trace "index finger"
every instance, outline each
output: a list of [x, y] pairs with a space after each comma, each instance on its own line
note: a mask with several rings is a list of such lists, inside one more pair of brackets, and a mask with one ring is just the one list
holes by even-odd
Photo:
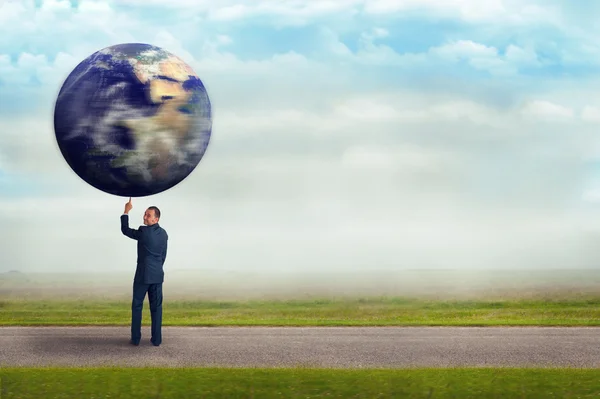
[[129, 201], [131, 204], [131, 198], [130, 196]]

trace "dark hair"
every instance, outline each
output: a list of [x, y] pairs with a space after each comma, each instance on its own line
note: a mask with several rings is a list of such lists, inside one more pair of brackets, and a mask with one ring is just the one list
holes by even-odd
[[155, 206], [151, 206], [147, 209], [150, 209], [154, 211], [154, 214], [156, 218], [160, 218], [160, 216], [161, 214], [159, 209]]

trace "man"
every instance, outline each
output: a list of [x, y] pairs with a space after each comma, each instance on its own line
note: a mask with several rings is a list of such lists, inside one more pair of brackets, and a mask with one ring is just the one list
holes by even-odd
[[149, 297], [151, 320], [151, 343], [155, 346], [159, 346], [162, 341], [161, 329], [162, 319], [162, 304], [163, 300], [162, 285], [164, 281], [164, 274], [163, 267], [167, 253], [168, 236], [165, 230], [159, 225], [160, 211], [157, 207], [151, 206], [146, 210], [143, 219], [144, 225], [135, 230], [129, 227], [128, 213], [132, 209], [131, 196], [125, 206], [124, 213], [121, 217], [121, 230], [124, 235], [137, 241], [137, 265], [133, 285], [131, 337], [130, 343], [137, 346], [141, 339], [141, 324], [143, 304], [147, 292]]

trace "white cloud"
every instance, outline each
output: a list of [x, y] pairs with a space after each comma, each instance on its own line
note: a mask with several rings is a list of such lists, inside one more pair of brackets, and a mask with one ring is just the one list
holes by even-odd
[[338, 119], [346, 122], [346, 126], [350, 126], [358, 121], [362, 122], [389, 123], [399, 124], [404, 123], [444, 122], [465, 120], [475, 124], [499, 127], [506, 127], [513, 121], [514, 115], [503, 113], [496, 109], [470, 100], [452, 99], [432, 99], [431, 93], [419, 93], [415, 91], [399, 95], [364, 97], [350, 98], [337, 104], [334, 109], [335, 114]]
[[543, 66], [534, 49], [530, 47], [523, 48], [511, 43], [504, 50], [466, 39], [454, 40], [431, 47], [426, 51], [413, 53], [407, 52], [402, 53], [398, 52], [388, 45], [376, 42], [385, 36], [388, 32], [379, 28], [374, 28], [361, 34], [358, 43], [358, 48], [354, 53], [340, 40], [339, 35], [329, 28], [323, 28], [321, 33], [327, 49], [334, 55], [341, 59], [364, 65], [386, 65], [395, 66], [414, 71], [435, 66], [447, 66], [458, 65], [463, 62], [477, 70], [486, 71], [495, 76], [517, 76], [520, 68], [529, 67], [539, 67]]
[[512, 44], [506, 48], [505, 57], [506, 61], [512, 64], [523, 66], [541, 66], [541, 63], [536, 54], [534, 50], [530, 49], [525, 49]]
[[370, 145], [349, 147], [344, 152], [341, 160], [343, 167], [355, 170], [363, 170], [380, 169], [387, 172], [412, 173], [416, 171], [440, 171], [459, 161], [456, 156], [440, 150], [430, 149], [417, 145], [405, 144], [396, 146], [393, 148]]
[[587, 202], [598, 203], [600, 203], [600, 187], [596, 187], [596, 188], [589, 189], [583, 192], [582, 199]]
[[[218, 71], [221, 75], [229, 74], [246, 75], [254, 74], [267, 63], [266, 69], [272, 71], [268, 66], [272, 61], [281, 65], [281, 72], [276, 72], [281, 76], [290, 68], [313, 67], [318, 64], [312, 56], [310, 60], [303, 55], [290, 51], [264, 59], [241, 63], [235, 55], [223, 51], [224, 47], [232, 43], [232, 37], [222, 33], [203, 34], [206, 24], [199, 24], [188, 15], [182, 17], [182, 23], [175, 29], [144, 24], [136, 15], [114, 10], [118, 3], [88, 1], [81, 2], [78, 9], [66, 9], [61, 2], [50, 2], [41, 10], [34, 13], [30, 8], [12, 6], [11, 13], [15, 16], [3, 30], [11, 33], [13, 45], [29, 35], [40, 35], [41, 43], [46, 42], [52, 46], [60, 46], [62, 52], [73, 55], [76, 59], [82, 59], [100, 48], [119, 42], [148, 42], [162, 46], [180, 56], [208, 75]], [[341, 59], [364, 65], [393, 65], [414, 70], [431, 65], [435, 62], [455, 64], [464, 61], [477, 70], [483, 70], [499, 76], [515, 75], [521, 66], [540, 66], [533, 48], [522, 48], [513, 44], [507, 46], [505, 54], [499, 54], [500, 49], [467, 39], [453, 41], [435, 46], [423, 53], [399, 53], [389, 46], [377, 42], [389, 35], [389, 31], [381, 27], [375, 27], [360, 36], [358, 50], [353, 54], [330, 29], [325, 33], [329, 46]], [[319, 2], [311, 3], [288, 1], [276, 4], [258, 1], [242, 5], [231, 2], [200, 2], [193, 8], [214, 13], [232, 7], [250, 13], [306, 18], [321, 13], [335, 15], [336, 10], [349, 9], [360, 6], [360, 1], [349, 0], [340, 2]], [[180, 32], [188, 36], [191, 28], [199, 38], [193, 52], [183, 47], [176, 37]], [[60, 37], [75, 35], [77, 31], [89, 36], [89, 40], [65, 43]], [[30, 25], [15, 24], [14, 20], [31, 21]], [[409, 2], [401, 7], [412, 7], [416, 4]], [[431, 2], [426, 7], [437, 7], [436, 2]], [[36, 56], [44, 50], [40, 49], [31, 53]], [[29, 80], [31, 76], [13, 78]], [[323, 56], [319, 60], [319, 64], [327, 58]], [[175, 4], [167, 7], [181, 7]], [[315, 75], [322, 74], [316, 69]]]
[[465, 60], [474, 68], [480, 70], [485, 70], [495, 75], [513, 75], [517, 73], [519, 68], [523, 66], [534, 67], [541, 66], [536, 54], [532, 49], [527, 50], [512, 44], [507, 47], [504, 55], [500, 55], [497, 48], [474, 42], [470, 40], [457, 40], [440, 46], [434, 47], [429, 50], [428, 54], [436, 58], [449, 62], [457, 62]]
[[[512, 0], [491, 0], [483, 3], [473, 0], [451, 0], [442, 2], [435, 0], [328, 0], [309, 2], [294, 0], [284, 0], [276, 2], [261, 0], [253, 0], [242, 3], [234, 0], [193, 1], [185, 0], [170, 2], [159, 0], [142, 1], [138, 0], [103, 1], [85, 0], [81, 2], [76, 13], [67, 0], [46, 0], [36, 13], [32, 12], [32, 3], [22, 3], [15, 1], [4, 2], [0, 15], [13, 24], [8, 27], [16, 33], [25, 28], [29, 31], [34, 31], [47, 24], [57, 22], [58, 15], [62, 26], [71, 28], [73, 23], [87, 21], [82, 27], [99, 29], [106, 24], [113, 25], [118, 22], [120, 34], [147, 31], [143, 25], [127, 26], [127, 21], [133, 22], [137, 17], [120, 12], [112, 12], [114, 8], [126, 5], [144, 7], [149, 10], [161, 9], [180, 13], [182, 22], [193, 18], [196, 30], [200, 21], [212, 20], [216, 22], [250, 19], [257, 17], [269, 17], [267, 24], [278, 26], [289, 24], [298, 25], [310, 23], [325, 17], [352, 16], [362, 12], [368, 16], [389, 15], [399, 16], [408, 11], [422, 11], [425, 16], [458, 19], [467, 22], [483, 23], [503, 26], [509, 24], [524, 26], [535, 23], [547, 23], [572, 32], [572, 26], [561, 19], [560, 8], [547, 4], [526, 3]], [[116, 31], [108, 29], [104, 32], [112, 34]]]
[[276, 2], [265, 0], [252, 0], [242, 3], [232, 0], [195, 1], [183, 0], [166, 4], [161, 0], [142, 1], [138, 0], [122, 0], [118, 4], [154, 6], [204, 12], [212, 19], [223, 21], [228, 21], [259, 16], [267, 16], [274, 17], [273, 23], [281, 23], [283, 18], [289, 21], [302, 22], [307, 22], [311, 19], [348, 12], [350, 15], [361, 12], [371, 15], [399, 15], [408, 11], [421, 11], [427, 15], [435, 17], [456, 18], [469, 22], [508, 22], [524, 24], [539, 21], [555, 22], [557, 9], [546, 4], [539, 5], [512, 0], [491, 0], [484, 2], [473, 0], [450, 0], [444, 1], [428, 0], [328, 0], [309, 2], [294, 0], [283, 0]]
[[7, 118], [0, 118], [0, 128], [4, 133], [0, 139], [0, 157], [4, 159], [4, 170], [9, 173], [13, 172], [39, 174], [47, 174], [69, 178], [59, 173], [66, 171], [68, 167], [60, 154], [53, 131], [52, 114], [47, 113], [33, 118], [25, 118], [14, 120]]
[[584, 121], [589, 122], [600, 122], [600, 107], [587, 105], [582, 109], [581, 116], [581, 117]]
[[[101, 48], [122, 41], [130, 41], [134, 37], [145, 38], [150, 34], [155, 35], [154, 27], [146, 25], [136, 16], [117, 11], [111, 7], [109, 3], [87, 0], [80, 1], [77, 8], [71, 7], [70, 1], [44, 1], [40, 8], [36, 9], [33, 2], [24, 2], [17, 6], [7, 2], [0, 9], [0, 48], [15, 49], [30, 48], [29, 52], [46, 52], [54, 49], [84, 57]], [[2, 21], [3, 15], [6, 19]]]
[[391, 119], [397, 119], [401, 116], [407, 114], [406, 110], [388, 102], [375, 99], [358, 97], [356, 98], [349, 99], [336, 106], [335, 111], [339, 116], [340, 118], [365, 121], [371, 120], [376, 121], [388, 121]]
[[498, 52], [495, 48], [486, 46], [469, 40], [459, 40], [430, 50], [430, 53], [445, 59], [449, 59], [455, 61], [461, 58], [494, 58], [498, 56]]
[[[0, 54], [0, 82], [4, 82], [5, 85], [15, 87], [26, 86], [32, 83], [32, 78], [34, 78], [42, 85], [46, 88], [52, 87], [56, 92], [62, 83], [62, 82], [72, 70], [80, 61], [76, 59], [72, 55], [60, 52], [55, 56], [53, 62], [49, 62], [47, 56], [43, 54], [33, 54], [25, 52], [20, 54], [16, 60], [12, 61], [9, 55], [4, 54]], [[14, 90], [9, 89], [4, 89], [9, 93]]]
[[[242, 4], [226, 4], [226, 2], [214, 2], [208, 13], [208, 17], [213, 20], [220, 21], [228, 21], [251, 17], [262, 16], [277, 17], [272, 21], [277, 24], [282, 23], [282, 18], [289, 22], [296, 24], [301, 24], [305, 23], [311, 19], [335, 14], [346, 11], [351, 11], [356, 10], [356, 6], [360, 4], [360, 0], [335, 0], [337, 1], [326, 0], [315, 2], [308, 2], [293, 0], [284, 0], [279, 2], [261, 1], [252, 1]], [[200, 7], [204, 8], [202, 4]]]
[[521, 1], [501, 0], [491, 0], [483, 2], [475, 0], [447, 0], [443, 1], [435, 0], [364, 0], [364, 8], [367, 13], [376, 14], [383, 14], [400, 13], [415, 10], [421, 11], [429, 17], [457, 18], [467, 22], [512, 23], [523, 24], [538, 21], [554, 22], [556, 18], [556, 9], [548, 5], [541, 7], [535, 4], [527, 4]]
[[227, 21], [229, 20], [240, 19], [249, 15], [253, 12], [252, 8], [242, 4], [236, 4], [234, 5], [228, 6], [217, 9], [211, 13], [211, 18], [217, 20]]
[[540, 100], [533, 100], [523, 106], [522, 113], [526, 116], [531, 116], [544, 119], [571, 119], [574, 115], [574, 110], [568, 107], [548, 101]]
[[13, 1], [4, 1], [0, 3], [0, 24], [5, 24], [10, 21], [13, 21], [21, 15], [25, 9], [23, 2]]
[[[41, 4], [40, 10], [43, 12], [61, 13], [59, 12], [67, 11], [71, 9], [71, 3], [67, 0], [44, 0]], [[81, 3], [84, 7], [90, 3], [85, 1]]]

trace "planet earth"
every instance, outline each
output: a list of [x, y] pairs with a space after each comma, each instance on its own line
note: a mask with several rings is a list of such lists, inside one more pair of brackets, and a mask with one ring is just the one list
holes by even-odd
[[73, 171], [88, 184], [106, 193], [126, 197], [139, 197], [153, 195], [172, 188], [186, 178], [197, 166], [204, 155], [210, 140], [212, 127], [211, 104], [205, 87], [193, 69], [180, 58], [164, 49], [149, 44], [127, 43], [101, 49], [80, 62], [64, 81], [55, 103], [54, 122], [56, 140], [63, 157]]

